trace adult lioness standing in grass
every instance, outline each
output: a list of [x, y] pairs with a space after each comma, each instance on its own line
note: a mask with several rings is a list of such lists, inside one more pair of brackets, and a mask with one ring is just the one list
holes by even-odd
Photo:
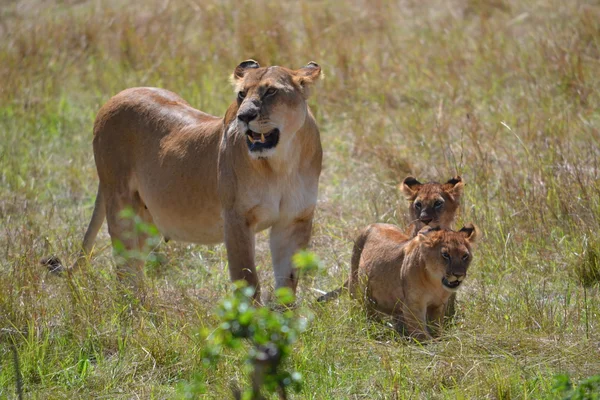
[[[243, 279], [257, 288], [255, 297], [259, 297], [259, 286], [255, 266], [255, 233], [271, 227], [270, 244], [276, 287], [287, 286], [296, 289], [297, 277], [291, 261], [292, 254], [309, 244], [322, 160], [322, 152], [319, 130], [307, 104], [310, 85], [321, 75], [321, 69], [314, 61], [297, 71], [277, 66], [263, 68], [255, 60], [247, 60], [236, 66], [232, 79], [237, 98], [226, 111], [224, 118], [212, 116], [195, 109], [179, 96], [166, 90], [154, 88], [130, 88], [111, 98], [100, 110], [95, 121], [93, 147], [99, 179], [99, 186], [93, 216], [84, 237], [80, 262], [90, 253], [96, 236], [105, 218], [113, 244], [120, 242], [126, 250], [143, 250], [145, 238], [143, 234], [133, 235], [132, 221], [120, 217], [121, 210], [129, 208], [145, 222], [154, 224], [165, 238], [202, 244], [225, 242], [231, 280]], [[143, 260], [131, 259], [118, 263], [118, 275], [139, 290], [143, 282]]]

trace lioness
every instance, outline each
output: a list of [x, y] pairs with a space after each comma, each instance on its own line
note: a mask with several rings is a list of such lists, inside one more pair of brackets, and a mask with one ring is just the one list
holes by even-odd
[[355, 296], [363, 294], [367, 307], [393, 316], [400, 326], [404, 328], [410, 336], [420, 340], [426, 340], [432, 337], [428, 329], [434, 326], [441, 327], [442, 320], [447, 302], [451, 294], [456, 291], [463, 282], [472, 259], [471, 246], [477, 239], [478, 229], [472, 224], [467, 225], [457, 232], [447, 229], [425, 227], [412, 239], [406, 241], [406, 236], [398, 227], [388, 224], [372, 224], [363, 231], [357, 240], [362, 250], [359, 254], [354, 254], [349, 285], [350, 292]]
[[[120, 242], [126, 250], [142, 250], [145, 238], [144, 234], [132, 235], [132, 222], [120, 217], [120, 211], [129, 207], [145, 222], [154, 224], [166, 239], [205, 244], [225, 242], [231, 280], [243, 279], [256, 288], [255, 297], [259, 299], [259, 286], [255, 266], [255, 233], [270, 227], [270, 244], [276, 287], [288, 286], [296, 291], [297, 277], [290, 257], [309, 242], [322, 162], [322, 150], [319, 131], [307, 104], [310, 86], [321, 74], [321, 67], [313, 62], [295, 71], [278, 66], [262, 67], [254, 60], [246, 60], [236, 67], [231, 78], [237, 97], [222, 118], [206, 114], [190, 106], [184, 99], [169, 91], [155, 88], [135, 88], [124, 90], [109, 100], [100, 110], [95, 120], [93, 146], [99, 181], [99, 186], [92, 218], [84, 237], [81, 255], [75, 265], [85, 259], [105, 218], [113, 244]], [[143, 261], [131, 259], [118, 264], [118, 274], [139, 289], [143, 281]]]
[[[434, 228], [450, 229], [455, 217], [463, 191], [464, 183], [460, 175], [450, 179], [444, 184], [435, 182], [421, 183], [414, 177], [408, 175], [399, 186], [401, 192], [409, 202], [410, 224], [404, 233], [404, 240], [408, 240], [412, 237], [416, 236], [420, 229], [426, 226]], [[339, 297], [343, 290], [349, 288], [350, 278], [341, 287], [318, 297], [317, 302], [327, 301]], [[354, 243], [351, 268], [356, 268], [358, 264], [358, 259], [362, 250], [359, 239]], [[454, 294], [450, 302], [449, 314], [454, 314]]]

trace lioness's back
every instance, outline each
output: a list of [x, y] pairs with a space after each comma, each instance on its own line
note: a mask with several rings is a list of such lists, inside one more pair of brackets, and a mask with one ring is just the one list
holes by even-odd
[[[202, 112], [193, 108], [184, 100], [174, 93], [163, 89], [141, 87], [124, 90], [113, 97], [100, 109], [94, 125], [94, 154], [101, 185], [107, 196], [124, 196], [149, 211], [152, 220], [168, 238], [212, 243], [222, 241], [222, 224], [213, 221], [213, 215], [220, 215], [220, 206], [214, 194], [217, 190], [217, 173], [216, 168], [218, 149], [222, 133], [222, 119]], [[207, 227], [199, 232], [198, 226]], [[195, 152], [198, 157], [189, 157]]]
[[94, 135], [100, 134], [105, 135], [116, 130], [121, 130], [121, 123], [130, 131], [134, 128], [138, 132], [143, 134], [149, 132], [148, 128], [158, 129], [164, 133], [167, 133], [175, 128], [198, 124], [213, 121], [217, 123], [221, 122], [221, 118], [210, 115], [193, 108], [182, 98], [176, 94], [164, 89], [145, 87], [138, 87], [124, 90], [112, 97], [98, 112], [94, 126]]

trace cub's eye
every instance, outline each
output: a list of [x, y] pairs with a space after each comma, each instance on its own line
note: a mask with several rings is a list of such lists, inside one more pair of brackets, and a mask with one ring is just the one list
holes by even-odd
[[442, 257], [447, 260], [451, 259], [450, 258], [450, 257], [449, 253], [448, 253], [444, 251], [443, 253], [442, 251]]
[[469, 254], [467, 253], [468, 254], [463, 255], [462, 259], [463, 261], [467, 261], [469, 258]]
[[246, 96], [246, 92], [242, 91], [238, 92], [238, 98], [239, 100], [243, 100]]
[[267, 97], [271, 96], [277, 93], [278, 90], [275, 88], [270, 88], [265, 92], [264, 96]]
[[422, 206], [422, 204], [419, 200], [418, 202], [415, 202], [414, 205], [417, 210], [420, 210]]
[[437, 209], [441, 208], [443, 206], [443, 202], [438, 200], [434, 202], [434, 208]]

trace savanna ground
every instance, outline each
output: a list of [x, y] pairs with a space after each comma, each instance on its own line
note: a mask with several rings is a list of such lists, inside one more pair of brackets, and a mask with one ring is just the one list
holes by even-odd
[[[235, 97], [227, 78], [239, 62], [252, 56], [264, 65], [299, 67], [314, 59], [327, 75], [314, 91], [310, 103], [320, 125], [325, 154], [312, 246], [325, 265], [326, 273], [300, 283], [300, 302], [314, 313], [314, 320], [297, 343], [288, 366], [303, 373], [304, 390], [294, 398], [310, 399], [377, 398], [552, 398], [553, 376], [565, 372], [575, 381], [600, 373], [600, 306], [597, 280], [600, 220], [600, 3], [592, 0], [475, 0], [321, 1], [301, 2], [208, 0], [129, 2], [122, 0], [90, 1], [2, 1], [0, 16], [0, 398], [16, 396], [12, 347], [17, 348], [26, 398], [178, 398], [178, 384], [196, 377], [208, 386], [207, 398], [229, 398], [231, 382], [248, 382], [233, 353], [212, 370], [202, 367], [200, 330], [218, 325], [213, 307], [230, 291], [224, 246], [205, 247], [171, 242], [158, 249], [160, 262], [149, 262], [146, 271], [150, 292], [144, 309], [131, 318], [119, 295], [106, 227], [102, 230], [90, 265], [70, 280], [48, 274], [38, 260], [52, 253], [71, 263], [91, 215], [97, 182], [91, 144], [94, 114], [109, 97], [129, 86], [158, 86], [175, 91], [201, 110], [220, 116]], [[426, 180], [445, 180], [458, 173], [468, 182], [456, 227], [472, 220], [484, 231], [467, 284], [459, 295], [459, 316], [440, 341], [423, 346], [408, 343], [383, 324], [371, 322], [347, 297], [321, 306], [315, 303], [316, 291], [337, 288], [346, 277], [355, 230], [375, 221], [405, 224], [407, 205], [396, 186], [409, 173]], [[258, 260], [262, 282], [273, 285], [266, 235], [260, 234]]]

